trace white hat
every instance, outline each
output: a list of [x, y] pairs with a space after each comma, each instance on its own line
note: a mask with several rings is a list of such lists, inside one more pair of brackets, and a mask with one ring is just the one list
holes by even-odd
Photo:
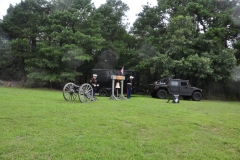
[[93, 77], [97, 77], [97, 74], [93, 74]]
[[131, 76], [129, 77], [132, 79], [135, 77]]

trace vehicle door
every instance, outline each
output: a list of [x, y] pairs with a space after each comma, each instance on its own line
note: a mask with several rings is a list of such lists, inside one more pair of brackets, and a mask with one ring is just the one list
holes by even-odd
[[179, 86], [179, 81], [177, 80], [172, 80], [168, 83], [171, 83], [169, 84], [170, 90], [172, 93], [173, 94], [179, 94], [180, 89]]
[[188, 81], [181, 81], [180, 84], [180, 93], [184, 95], [188, 93], [189, 91], [189, 85]]

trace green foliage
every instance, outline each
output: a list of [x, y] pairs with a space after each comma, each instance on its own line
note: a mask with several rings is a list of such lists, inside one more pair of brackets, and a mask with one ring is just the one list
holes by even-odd
[[[154, 78], [155, 80], [164, 77], [172, 77], [188, 79], [191, 81], [198, 83], [206, 83], [210, 80], [219, 81], [229, 79], [231, 71], [236, 64], [235, 52], [237, 54], [236, 50], [228, 48], [228, 42], [237, 38], [236, 30], [240, 30], [236, 26], [231, 15], [234, 10], [235, 18], [237, 14], [236, 10], [237, 6], [237, 1], [231, 1], [199, 0], [199, 1], [159, 0], [158, 3], [158, 7], [145, 6], [143, 12], [138, 15], [139, 17], [134, 25], [133, 32], [138, 39], [139, 46], [147, 44], [157, 49], [154, 55], [151, 55], [151, 50], [144, 52], [145, 55], [144, 59], [139, 59], [139, 64], [136, 68], [146, 69], [151, 74], [150, 79]], [[148, 26], [153, 26], [154, 17], [159, 17], [157, 22], [162, 22], [162, 25], [156, 25], [151, 31]], [[139, 54], [142, 52], [137, 52], [135, 53]]]
[[22, 2], [14, 7], [4, 20], [2, 25], [5, 31], [14, 33], [10, 35], [12, 39], [12, 49], [16, 56], [21, 58], [20, 62], [25, 62], [19, 66], [22, 72], [30, 78], [37, 80], [49, 82], [59, 82], [67, 80], [72, 80], [80, 75], [82, 71], [77, 68], [94, 59], [93, 54], [98, 50], [102, 48], [101, 44], [104, 40], [101, 36], [100, 25], [93, 24], [91, 21], [96, 20], [96, 16], [93, 11], [93, 7], [89, 0], [57, 1], [52, 1], [52, 3], [45, 1], [35, 1], [29, 0], [25, 2]]
[[5, 39], [7, 37], [4, 35], [5, 34], [1, 32], [0, 35], [0, 76], [1, 74], [0, 79], [7, 80], [11, 79], [11, 77], [16, 77], [14, 78], [18, 79], [20, 78], [17, 76], [22, 76], [17, 74], [18, 73], [16, 69], [17, 69], [17, 66], [14, 65], [14, 60], [13, 53], [11, 51], [11, 45], [9, 41]]
[[158, 47], [159, 43], [162, 39], [163, 34], [164, 34], [166, 29], [165, 27], [166, 25], [164, 21], [166, 17], [157, 7], [151, 7], [148, 5], [144, 5], [143, 7], [143, 11], [138, 14], [138, 18], [137, 19], [133, 25], [133, 28], [131, 28], [131, 31], [138, 40], [138, 47], [142, 47], [140, 46], [146, 44], [151, 44], [159, 48], [157, 49], [161, 49], [161, 47]]
[[237, 60], [237, 63], [240, 64], [240, 42], [238, 38], [238, 41], [233, 44], [234, 48], [236, 49], [235, 56]]
[[109, 68], [111, 69], [116, 68], [120, 69], [123, 65], [128, 67], [129, 68], [132, 66], [127, 64], [129, 60], [127, 56], [130, 53], [134, 46], [131, 42], [131, 38], [133, 38], [127, 32], [127, 26], [123, 21], [126, 16], [125, 14], [129, 9], [129, 7], [124, 3], [120, 0], [108, 0], [105, 4], [101, 5], [96, 11], [96, 14], [99, 15], [99, 22], [101, 30], [101, 36], [105, 39], [104, 43], [103, 41], [102, 50], [96, 53], [98, 53], [96, 60], [95, 68]]

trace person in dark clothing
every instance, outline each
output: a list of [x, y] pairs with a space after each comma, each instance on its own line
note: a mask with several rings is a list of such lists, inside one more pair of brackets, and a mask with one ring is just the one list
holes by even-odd
[[97, 74], [93, 74], [93, 78], [90, 79], [90, 83], [93, 89], [93, 95], [94, 97], [97, 90], [97, 88], [99, 85], [97, 83]]
[[132, 87], [132, 81], [134, 77], [132, 76], [130, 76], [128, 80], [127, 78], [127, 98], [130, 99], [132, 90], [133, 85]]

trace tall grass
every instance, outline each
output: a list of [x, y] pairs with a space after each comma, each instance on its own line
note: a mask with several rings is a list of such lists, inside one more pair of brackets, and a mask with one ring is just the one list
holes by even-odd
[[68, 102], [63, 99], [61, 91], [31, 89], [11, 88], [0, 87], [0, 159], [92, 159], [181, 159], [240, 159], [240, 107], [239, 102], [215, 101], [202, 101], [198, 102], [181, 100], [179, 104], [167, 103], [167, 100], [155, 99], [147, 96], [133, 95], [131, 99], [115, 101], [111, 100], [107, 97], [97, 97], [99, 101], [95, 101], [88, 103], [81, 103], [77, 100], [72, 102]]

